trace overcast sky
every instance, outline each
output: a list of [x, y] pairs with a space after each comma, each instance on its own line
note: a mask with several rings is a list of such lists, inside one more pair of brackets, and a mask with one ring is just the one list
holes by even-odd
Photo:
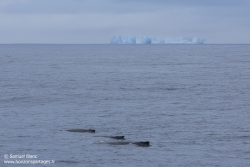
[[175, 36], [202, 37], [206, 38], [208, 43], [250, 43], [250, 0], [0, 0], [0, 43], [76, 43], [91, 44], [110, 43], [110, 37], [117, 35], [162, 36]]

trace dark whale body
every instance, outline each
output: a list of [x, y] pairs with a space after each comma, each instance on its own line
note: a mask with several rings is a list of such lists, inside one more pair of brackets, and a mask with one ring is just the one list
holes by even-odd
[[121, 140], [124, 140], [125, 139], [124, 136], [106, 136], [113, 139]]
[[83, 132], [95, 133], [95, 130], [93, 129], [70, 129], [65, 131], [72, 132], [76, 132], [85, 133]]
[[94, 136], [97, 137], [103, 137], [115, 139], [120, 140], [124, 140], [125, 138], [124, 137], [126, 136]]
[[109, 142], [106, 144], [115, 145], [123, 145], [134, 144], [138, 146], [145, 147], [149, 147], [150, 146], [150, 142], [148, 141], [142, 141], [138, 142]]

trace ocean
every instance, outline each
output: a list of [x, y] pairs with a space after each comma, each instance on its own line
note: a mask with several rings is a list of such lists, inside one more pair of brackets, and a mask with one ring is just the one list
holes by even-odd
[[[1, 166], [7, 167], [18, 166], [81, 167], [111, 167], [122, 166], [134, 167], [138, 166], [181, 167], [210, 167], [214, 166], [229, 167], [243, 167], [250, 166], [250, 45], [69, 45], [9, 44], [11, 45], [0, 45], [0, 142]], [[150, 141], [150, 147], [141, 147], [133, 144], [123, 145], [112, 145], [108, 142], [116, 142], [117, 140], [99, 136], [113, 136], [115, 135], [125, 135], [125, 141], [137, 142], [142, 141]], [[68, 132], [67, 129], [95, 129], [96, 133], [86, 133]]]

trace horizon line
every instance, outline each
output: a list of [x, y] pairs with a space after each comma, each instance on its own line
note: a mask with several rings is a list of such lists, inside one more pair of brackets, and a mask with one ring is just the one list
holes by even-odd
[[103, 43], [0, 43], [0, 45], [250, 45], [250, 43], [212, 43], [196, 44], [181, 44], [183, 43], [177, 44], [179, 43], [173, 44], [119, 44]]

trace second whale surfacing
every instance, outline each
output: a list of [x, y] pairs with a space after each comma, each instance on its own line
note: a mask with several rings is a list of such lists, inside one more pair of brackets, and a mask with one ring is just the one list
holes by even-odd
[[140, 141], [138, 142], [108, 142], [105, 144], [116, 145], [123, 145], [134, 144], [141, 147], [149, 147], [150, 146], [150, 142], [148, 141]]
[[104, 137], [114, 139], [121, 140], [125, 140], [125, 136], [94, 136], [97, 137]]
[[85, 133], [83, 132], [95, 133], [95, 130], [93, 129], [69, 129], [65, 131], [72, 132], [76, 132]]

